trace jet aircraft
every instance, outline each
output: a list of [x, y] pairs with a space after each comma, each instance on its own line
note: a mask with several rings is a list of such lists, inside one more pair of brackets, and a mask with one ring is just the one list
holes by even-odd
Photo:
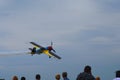
[[49, 56], [49, 58], [54, 57], [58, 59], [60, 59], [62, 58], [54, 53], [57, 51], [54, 50], [52, 46], [53, 44], [51, 41], [51, 45], [46, 47], [44, 47], [35, 43], [36, 42], [30, 42], [34, 47], [32, 48], [30, 48], [28, 49], [32, 52], [30, 53], [31, 55], [38, 54], [43, 54], [43, 53]]

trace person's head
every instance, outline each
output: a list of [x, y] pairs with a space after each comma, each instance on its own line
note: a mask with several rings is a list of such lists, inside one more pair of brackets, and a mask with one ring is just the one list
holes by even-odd
[[36, 74], [36, 80], [40, 80], [41, 78], [40, 74]]
[[96, 76], [96, 80], [100, 80], [100, 79], [99, 75], [97, 78]]
[[12, 80], [18, 80], [18, 77], [17, 76], [13, 76]]
[[55, 77], [56, 80], [60, 80], [60, 74], [56, 74]]
[[86, 67], [85, 65], [84, 72], [91, 73], [91, 68], [88, 64]]
[[21, 77], [21, 80], [26, 80], [26, 78], [25, 77]]
[[120, 70], [119, 70], [117, 71], [116, 72], [116, 77], [120, 77]]
[[67, 77], [67, 72], [63, 72], [62, 75], [63, 78]]

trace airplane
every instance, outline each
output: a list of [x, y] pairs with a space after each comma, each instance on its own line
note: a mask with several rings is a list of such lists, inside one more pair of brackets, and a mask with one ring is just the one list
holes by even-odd
[[49, 56], [49, 58], [54, 57], [58, 59], [61, 59], [61, 57], [55, 54], [57, 52], [53, 49], [52, 45], [54, 44], [51, 42], [51, 45], [46, 47], [44, 47], [35, 43], [36, 42], [29, 42], [34, 46], [36, 47], [30, 48], [28, 49], [32, 52], [29, 54], [33, 55], [35, 54], [39, 54], [39, 55], [44, 53], [45, 54]]

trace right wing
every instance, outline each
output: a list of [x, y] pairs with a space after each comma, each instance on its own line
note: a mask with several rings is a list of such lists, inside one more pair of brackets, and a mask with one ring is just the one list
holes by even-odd
[[48, 52], [53, 56], [58, 59], [61, 59], [61, 57], [50, 51]]
[[58, 59], [61, 59], [61, 57], [52, 52], [48, 50], [43, 50], [43, 53], [49, 56], [49, 57], [53, 57], [52, 56]]

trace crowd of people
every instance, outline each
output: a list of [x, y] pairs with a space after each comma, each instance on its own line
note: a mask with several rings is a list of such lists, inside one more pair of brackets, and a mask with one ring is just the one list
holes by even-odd
[[[91, 69], [92, 71], [91, 66], [88, 65], [84, 67], [84, 71], [78, 74], [76, 78], [76, 80], [101, 80], [99, 76], [98, 77], [94, 77], [92, 74], [92, 73]], [[67, 72], [63, 72], [62, 75], [58, 74], [55, 75], [55, 80], [61, 80], [61, 77], [64, 78], [62, 80], [70, 80], [67, 75], [69, 74]], [[120, 80], [120, 70], [116, 71], [116, 77], [112, 80]], [[41, 78], [40, 74], [36, 74], [35, 79], [36, 80], [41, 80]], [[17, 76], [13, 76], [12, 80], [19, 80]], [[26, 80], [26, 78], [25, 77], [21, 77], [21, 80]]]
[[[35, 79], [36, 80], [41, 80], [41, 78], [40, 74], [36, 74]], [[19, 80], [18, 77], [17, 76], [13, 76], [12, 80]], [[20, 80], [28, 80], [24, 77], [25, 76], [21, 77], [21, 79]]]

